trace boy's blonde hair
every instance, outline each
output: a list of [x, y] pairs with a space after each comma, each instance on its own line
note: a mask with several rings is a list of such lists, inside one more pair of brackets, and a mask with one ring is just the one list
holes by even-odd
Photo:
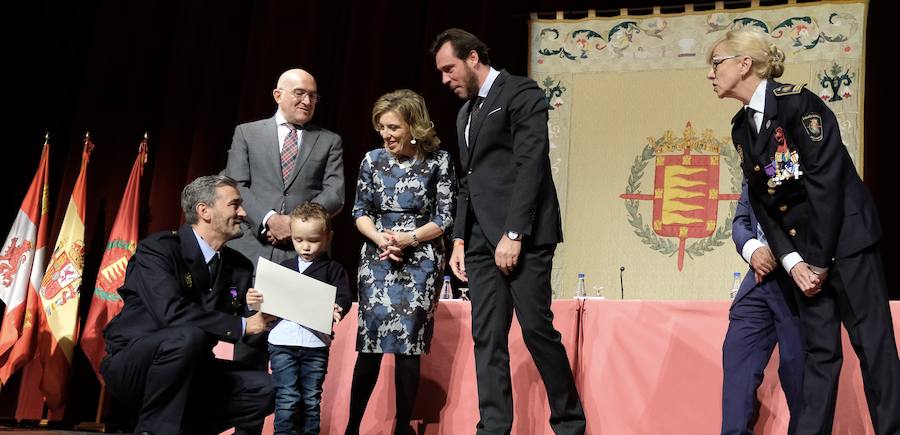
[[327, 210], [320, 204], [313, 202], [307, 201], [293, 208], [290, 214], [291, 221], [298, 219], [305, 222], [312, 220], [321, 220], [324, 224], [324, 228], [326, 232], [330, 232], [332, 230], [332, 226], [330, 216]]

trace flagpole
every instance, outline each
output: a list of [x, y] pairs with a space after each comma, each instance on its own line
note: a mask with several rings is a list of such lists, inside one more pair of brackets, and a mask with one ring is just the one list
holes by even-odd
[[106, 386], [101, 384], [100, 392], [95, 415], [95, 421], [91, 422], [80, 422], [75, 427], [76, 430], [80, 430], [101, 432], [105, 433], [108, 429], [112, 429], [107, 424], [102, 422], [102, 415], [106, 399]]
[[101, 262], [94, 296], [85, 326], [85, 332], [82, 336], [81, 349], [90, 362], [100, 382], [100, 392], [94, 421], [77, 423], [76, 429], [106, 432], [116, 428], [116, 423], [103, 423], [104, 411], [108, 402], [107, 390], [99, 371], [99, 363], [102, 359], [102, 335], [98, 335], [109, 319], [119, 312], [120, 308], [110, 307], [104, 298], [97, 299], [97, 291], [112, 292], [123, 284], [125, 270], [115, 265], [120, 263], [119, 259], [127, 260], [132, 254], [137, 242], [137, 218], [139, 214], [135, 208], [139, 200], [139, 183], [143, 166], [147, 159], [147, 145], [148, 133], [145, 132], [138, 148], [138, 153], [121, 203], [109, 237], [110, 242]]
[[106, 394], [106, 390], [105, 386], [101, 386], [100, 394], [99, 396], [96, 414], [95, 419], [95, 423], [100, 423], [101, 421], [103, 406], [105, 399]]

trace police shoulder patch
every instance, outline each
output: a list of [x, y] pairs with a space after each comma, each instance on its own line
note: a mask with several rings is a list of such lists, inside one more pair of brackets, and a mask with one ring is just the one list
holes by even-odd
[[806, 84], [795, 85], [793, 84], [783, 84], [773, 89], [774, 95], [780, 97], [780, 96], [793, 95], [799, 94], [805, 88]]
[[817, 113], [812, 112], [802, 115], [802, 123], [810, 139], [817, 142], [822, 141], [823, 137], [823, 132], [822, 117]]

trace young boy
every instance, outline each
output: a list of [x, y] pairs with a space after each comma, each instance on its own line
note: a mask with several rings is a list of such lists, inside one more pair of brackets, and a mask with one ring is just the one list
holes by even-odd
[[[304, 327], [296, 323], [281, 318], [268, 335], [268, 345], [273, 383], [275, 387], [275, 434], [318, 434], [320, 429], [320, 406], [323, 383], [327, 368], [331, 336]], [[344, 268], [329, 257], [325, 250], [333, 236], [329, 215], [325, 208], [318, 203], [306, 202], [294, 208], [290, 215], [290, 226], [292, 242], [298, 257], [284, 261], [281, 265], [337, 287], [334, 309], [334, 321], [339, 322], [351, 305], [352, 299], [348, 276]], [[295, 415], [302, 421], [302, 425], [295, 425]], [[298, 297], [302, 297], [302, 289], [298, 289]], [[296, 428], [303, 428], [299, 433]]]

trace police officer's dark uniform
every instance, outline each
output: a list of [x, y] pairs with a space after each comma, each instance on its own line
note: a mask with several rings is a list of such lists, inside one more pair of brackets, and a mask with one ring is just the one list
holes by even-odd
[[212, 350], [218, 340], [234, 342], [241, 337], [243, 328], [241, 317], [251, 314], [245, 303], [253, 272], [253, 264], [235, 250], [223, 245], [219, 252], [218, 278], [212, 277], [191, 226], [186, 224], [177, 231], [157, 233], [141, 241], [128, 265], [124, 284], [118, 291], [124, 302], [124, 307], [105, 329], [107, 357], [102, 362], [101, 371], [109, 391], [121, 400], [141, 409], [137, 432], [146, 431], [158, 434], [214, 433], [264, 417], [274, 409], [274, 390], [268, 374], [257, 370], [247, 370], [237, 362], [215, 360]]
[[806, 341], [806, 365], [804, 377], [804, 404], [798, 424], [798, 433], [831, 434], [841, 361], [840, 321], [844, 323], [859, 357], [869, 408], [877, 434], [900, 434], [900, 367], [889, 308], [883, 267], [878, 248], [881, 229], [874, 203], [862, 182], [842, 141], [836, 117], [820, 98], [800, 85], [782, 84], [769, 80], [766, 87], [763, 121], [756, 136], [743, 108], [733, 119], [732, 138], [742, 162], [742, 169], [748, 184], [751, 204], [777, 259], [796, 251], [807, 264], [829, 269], [820, 294], [808, 298], [795, 288]]

